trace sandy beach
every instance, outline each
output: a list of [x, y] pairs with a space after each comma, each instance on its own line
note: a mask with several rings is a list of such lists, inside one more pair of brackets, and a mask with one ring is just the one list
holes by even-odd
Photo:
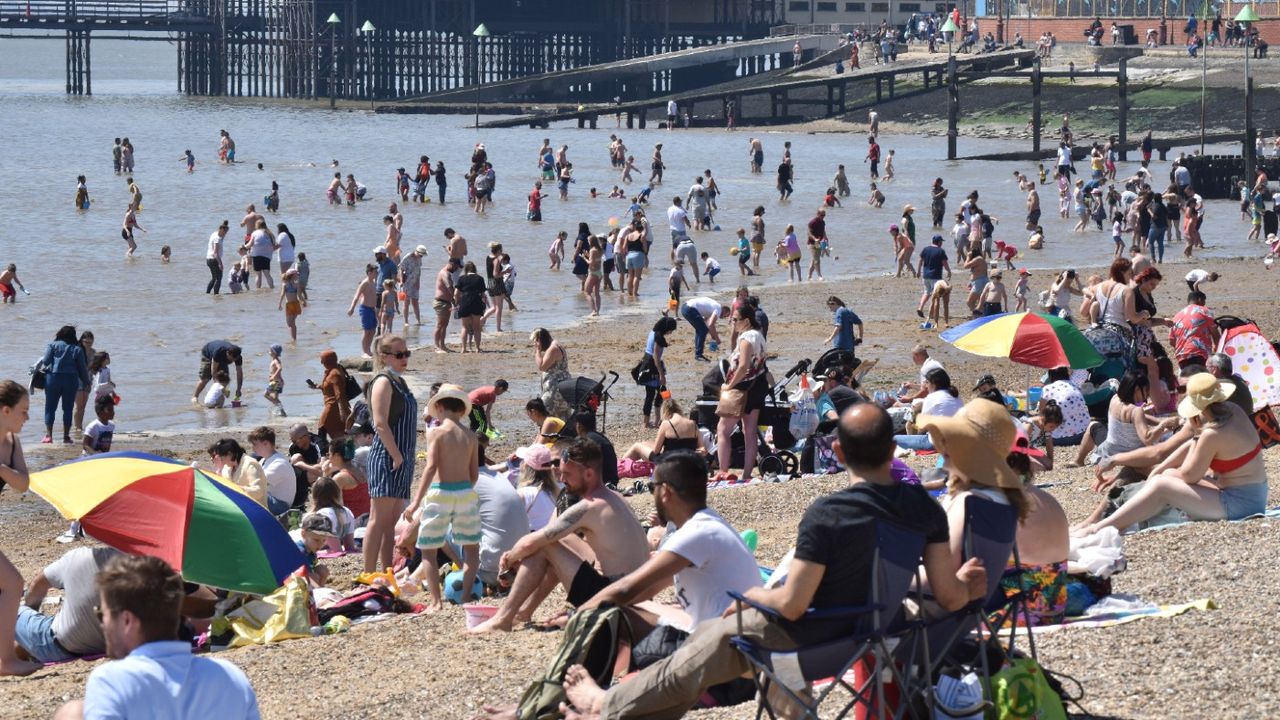
[[[1244, 523], [1197, 523], [1127, 538], [1128, 571], [1115, 577], [1114, 590], [1161, 604], [1212, 598], [1222, 609], [1165, 619], [1149, 619], [1110, 629], [1078, 629], [1042, 636], [1037, 642], [1044, 665], [1079, 679], [1085, 689], [1084, 707], [1097, 715], [1140, 718], [1186, 717], [1210, 709], [1219, 717], [1267, 717], [1280, 710], [1272, 678], [1280, 666], [1280, 650], [1271, 637], [1280, 589], [1270, 569], [1280, 545], [1275, 521], [1253, 520]], [[527, 629], [482, 638], [464, 637], [462, 610], [452, 607], [434, 616], [402, 616], [358, 627], [346, 634], [229, 651], [220, 655], [243, 667], [255, 687], [266, 719], [321, 715], [336, 718], [388, 717], [471, 718], [483, 703], [513, 701], [548, 658], [560, 635]], [[930, 346], [960, 387], [969, 388], [977, 376], [991, 371], [1005, 388], [1025, 387], [1027, 370], [1003, 360], [978, 358], [948, 347], [909, 317], [920, 286], [910, 279], [877, 278], [763, 288], [759, 294], [771, 319], [770, 364], [779, 375], [798, 360], [820, 356], [831, 319], [822, 302], [829, 293], [843, 296], [868, 324], [859, 356], [880, 361], [866, 381], [869, 389], [889, 388], [917, 374], [906, 351], [918, 341]], [[663, 298], [658, 280], [648, 279], [641, 302], [654, 306], [653, 314], [600, 319], [555, 333], [569, 351], [571, 373], [596, 376], [612, 368], [624, 376], [608, 405], [606, 433], [622, 454], [632, 442], [652, 436], [642, 427], [639, 408], [643, 393], [626, 378]], [[487, 352], [477, 355], [415, 353], [410, 370], [422, 386], [438, 379], [473, 387], [504, 376], [513, 390], [498, 401], [494, 420], [507, 439], [490, 454], [500, 456], [532, 436], [522, 406], [538, 385], [524, 331], [486, 336]], [[714, 491], [709, 503], [739, 529], [755, 528], [759, 535], [758, 560], [771, 565], [791, 546], [800, 514], [813, 499], [845, 484], [842, 475]], [[1277, 330], [1272, 274], [1255, 259], [1196, 264], [1168, 263], [1155, 301], [1169, 315], [1184, 305], [1182, 275], [1193, 266], [1219, 271], [1224, 278], [1207, 289], [1214, 313], [1254, 318], [1268, 334]], [[0, 547], [28, 578], [67, 549], [53, 542], [65, 523], [38, 497], [0, 496]], [[43, 670], [30, 678], [0, 680], [0, 699], [10, 717], [46, 717], [64, 700], [80, 696], [93, 663], [75, 662]], [[143, 450], [203, 462], [203, 449], [219, 433], [117, 434], [115, 449]], [[689, 405], [707, 366], [693, 361], [690, 332], [682, 326], [666, 356], [673, 394]], [[1061, 469], [1039, 476], [1076, 521], [1097, 502], [1088, 488], [1092, 470]], [[26, 447], [30, 463], [38, 469], [73, 456], [71, 450]], [[347, 586], [359, 566], [358, 556], [331, 561], [337, 586]], [[694, 712], [698, 718], [750, 718], [755, 707], [743, 706]], [[546, 616], [560, 608], [563, 596], [558, 590], [539, 613]], [[652, 508], [647, 495], [630, 500], [641, 518]], [[1269, 472], [1280, 472], [1280, 452], [1266, 452]], [[1036, 272], [1032, 288], [1048, 283], [1049, 272]], [[1017, 260], [1035, 268], [1035, 253]], [[1269, 505], [1280, 501], [1273, 488]]]

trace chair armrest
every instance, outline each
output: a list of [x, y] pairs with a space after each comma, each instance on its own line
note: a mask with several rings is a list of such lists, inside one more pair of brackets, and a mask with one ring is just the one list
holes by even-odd
[[856, 607], [839, 607], [819, 609], [815, 609], [811, 608], [806, 611], [802, 619], [836, 619], [864, 615], [879, 610], [883, 610], [887, 607], [882, 604], [873, 604], [869, 605]]
[[740, 614], [744, 605], [757, 610], [764, 614], [772, 620], [782, 620], [783, 616], [778, 610], [755, 602], [747, 598], [742, 594], [735, 591], [729, 591], [728, 594], [735, 602], [737, 606], [737, 610]]

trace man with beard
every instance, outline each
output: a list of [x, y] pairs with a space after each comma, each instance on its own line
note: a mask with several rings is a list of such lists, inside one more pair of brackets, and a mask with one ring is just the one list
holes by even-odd
[[[648, 548], [643, 530], [626, 501], [620, 494], [603, 484], [600, 446], [590, 439], [577, 438], [562, 454], [558, 461], [565, 492], [581, 499], [557, 515], [543, 530], [524, 536], [499, 562], [500, 577], [514, 571], [514, 581], [510, 593], [493, 618], [473, 628], [470, 632], [510, 631], [516, 618], [527, 619], [535, 608], [521, 608], [535, 594], [547, 573], [552, 573], [566, 589], [568, 602], [575, 607], [582, 605], [613, 582], [637, 569], [648, 560]], [[600, 569], [588, 561], [583, 542], [589, 547]]]

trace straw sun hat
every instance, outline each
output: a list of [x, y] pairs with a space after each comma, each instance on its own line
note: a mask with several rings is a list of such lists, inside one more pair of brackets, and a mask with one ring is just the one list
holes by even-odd
[[979, 397], [971, 401], [952, 417], [922, 415], [916, 421], [917, 426], [929, 434], [936, 449], [945, 455], [956, 471], [977, 484], [1002, 488], [1022, 488], [1022, 483], [1007, 463], [1006, 458], [1017, 437], [1015, 422], [1003, 406]]
[[1178, 413], [1181, 417], [1189, 419], [1198, 416], [1211, 404], [1226, 401], [1235, 390], [1235, 385], [1227, 381], [1221, 381], [1211, 374], [1206, 372], [1193, 375], [1186, 384], [1186, 395], [1178, 404]]
[[469, 396], [461, 387], [451, 384], [444, 384], [439, 388], [438, 392], [429, 399], [428, 404], [428, 408], [434, 413], [436, 404], [441, 400], [448, 398], [456, 399], [463, 403], [465, 407], [463, 414], [465, 416], [470, 414], [472, 406]]

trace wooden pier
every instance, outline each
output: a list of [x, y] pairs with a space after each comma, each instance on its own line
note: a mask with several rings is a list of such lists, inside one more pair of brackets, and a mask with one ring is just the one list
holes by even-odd
[[[109, 30], [177, 39], [178, 89], [189, 94], [378, 100], [414, 97], [633, 58], [764, 37], [777, 21], [777, 3], [754, 0], [724, 0], [674, 8], [671, 0], [439, 0], [28, 0], [0, 0], [0, 31], [55, 30], [64, 34], [67, 47], [67, 93], [91, 93], [91, 34]], [[487, 33], [475, 33], [483, 23]]]

